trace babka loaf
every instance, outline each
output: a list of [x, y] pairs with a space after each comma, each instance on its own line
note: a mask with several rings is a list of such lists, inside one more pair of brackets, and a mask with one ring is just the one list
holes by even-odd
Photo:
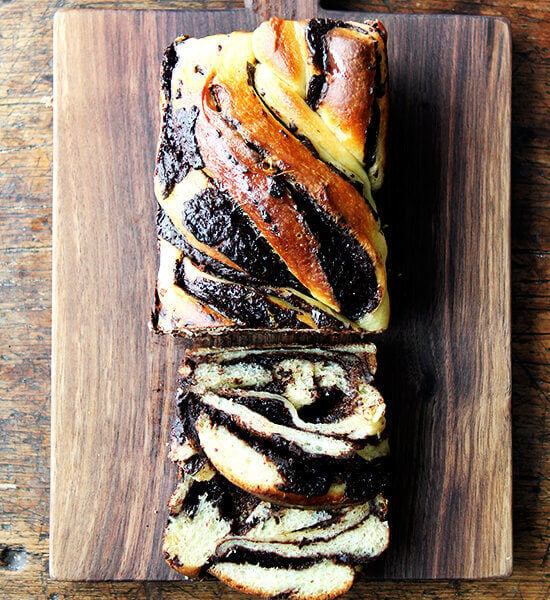
[[199, 39], [180, 37], [168, 48], [163, 59], [161, 101], [162, 124], [155, 176], [155, 190], [159, 205], [158, 224], [160, 262], [153, 316], [153, 327], [162, 332], [222, 332], [229, 328], [265, 329], [382, 330], [387, 326], [389, 310], [385, 268], [386, 246], [372, 194], [383, 182], [387, 112], [387, 65], [384, 28], [378, 20], [359, 23], [317, 19], [295, 22], [273, 18], [250, 33], [238, 32]]
[[386, 500], [380, 495], [359, 505], [326, 509], [301, 509], [277, 506], [261, 500], [235, 487], [218, 475], [206, 481], [196, 481], [185, 474], [170, 501], [170, 513], [163, 543], [164, 557], [173, 568], [188, 577], [198, 577], [208, 572], [237, 589], [265, 597], [289, 598], [295, 600], [316, 600], [333, 598], [347, 591], [353, 582], [357, 569], [379, 555], [387, 547], [389, 532], [386, 516]]
[[335, 346], [324, 350], [298, 346], [281, 349], [241, 349], [196, 351], [188, 356], [180, 370], [181, 381], [177, 394], [177, 418], [173, 430], [170, 456], [184, 472], [202, 481], [216, 471], [240, 488], [272, 502], [296, 506], [323, 506], [361, 502], [384, 492], [387, 482], [388, 443], [383, 434], [385, 423], [385, 403], [372, 383], [376, 368], [375, 347], [371, 344], [352, 346]]

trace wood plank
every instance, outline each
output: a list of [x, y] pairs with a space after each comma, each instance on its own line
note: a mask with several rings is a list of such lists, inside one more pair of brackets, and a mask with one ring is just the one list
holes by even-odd
[[[503, 21], [479, 18], [387, 15], [392, 83], [392, 129], [390, 137], [390, 168], [382, 205], [389, 232], [391, 254], [393, 319], [390, 333], [381, 338], [380, 380], [391, 408], [396, 476], [392, 546], [384, 562], [384, 576], [400, 578], [467, 578], [505, 575], [511, 569], [509, 375], [509, 124], [510, 64], [508, 27]], [[160, 536], [165, 518], [165, 504], [175, 479], [166, 455], [175, 370], [181, 347], [171, 339], [152, 337], [146, 326], [156, 267], [152, 173], [158, 123], [157, 92], [159, 57], [163, 47], [182, 31], [197, 35], [254, 27], [255, 16], [243, 10], [223, 12], [113, 11], [60, 12], [55, 26], [55, 163], [52, 406], [52, 483], [50, 569], [53, 576], [66, 579], [173, 579], [160, 554]]]

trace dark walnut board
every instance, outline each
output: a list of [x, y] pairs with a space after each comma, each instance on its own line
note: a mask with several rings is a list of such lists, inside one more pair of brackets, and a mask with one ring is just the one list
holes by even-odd
[[[482, 17], [383, 15], [389, 35], [391, 114], [388, 173], [379, 204], [387, 229], [392, 309], [390, 331], [374, 340], [379, 346], [379, 383], [387, 400], [394, 464], [391, 544], [382, 561], [368, 573], [373, 577], [423, 579], [506, 577], [512, 569], [510, 374], [510, 34], [506, 21]], [[251, 29], [266, 15], [305, 17], [317, 15], [359, 20], [373, 15], [323, 11], [312, 0], [229, 11], [134, 11], [74, 10], [57, 13], [55, 23], [53, 344], [52, 353], [52, 455], [50, 573], [55, 579], [178, 579], [163, 561], [160, 548], [168, 498], [175, 484], [175, 471], [166, 458], [177, 365], [188, 342], [152, 335], [147, 326], [157, 267], [152, 179], [159, 122], [158, 80], [161, 51], [179, 34], [199, 35]], [[267, 342], [330, 341], [315, 335], [274, 335]], [[210, 598], [209, 583], [189, 583], [196, 598]], [[212, 342], [217, 345], [239, 340], [235, 335]], [[242, 340], [266, 342], [265, 337], [248, 336]]]

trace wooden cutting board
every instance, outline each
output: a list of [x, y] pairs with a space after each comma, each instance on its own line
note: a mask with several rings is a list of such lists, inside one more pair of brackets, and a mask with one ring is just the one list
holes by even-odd
[[[509, 575], [512, 567], [511, 497], [510, 350], [510, 38], [507, 21], [482, 17], [383, 15], [388, 32], [391, 85], [391, 124], [387, 181], [380, 201], [390, 247], [390, 290], [393, 314], [389, 332], [375, 339], [380, 349], [379, 381], [388, 403], [395, 470], [391, 546], [374, 575], [390, 578], [477, 578]], [[318, 15], [359, 20], [373, 15], [322, 11], [314, 2], [289, 2], [231, 11], [137, 11], [73, 10], [58, 12], [55, 21], [54, 213], [52, 393], [52, 453], [50, 575], [62, 579], [137, 579], [160, 580], [178, 578], [163, 562], [160, 547], [167, 499], [175, 484], [175, 471], [166, 458], [176, 371], [186, 341], [151, 335], [147, 326], [156, 273], [155, 204], [152, 185], [158, 125], [158, 80], [161, 51], [179, 34], [203, 35], [253, 27], [265, 14], [298, 17]], [[210, 597], [216, 584], [189, 584], [196, 598]], [[294, 340], [318, 340], [315, 336], [293, 335]]]

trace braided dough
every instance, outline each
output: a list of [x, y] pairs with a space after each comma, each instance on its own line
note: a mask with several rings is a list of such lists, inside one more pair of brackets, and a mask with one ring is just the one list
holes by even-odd
[[389, 314], [385, 267], [386, 245], [372, 195], [383, 182], [387, 112], [387, 68], [384, 27], [377, 21], [357, 23], [317, 19], [295, 22], [272, 18], [250, 33], [238, 32], [199, 39], [180, 37], [168, 49], [163, 60], [161, 102], [162, 124], [155, 176], [155, 190], [159, 205], [158, 223], [160, 263], [153, 319], [157, 330], [174, 332], [219, 331], [237, 327], [252, 329], [356, 329], [376, 332], [386, 328]]

